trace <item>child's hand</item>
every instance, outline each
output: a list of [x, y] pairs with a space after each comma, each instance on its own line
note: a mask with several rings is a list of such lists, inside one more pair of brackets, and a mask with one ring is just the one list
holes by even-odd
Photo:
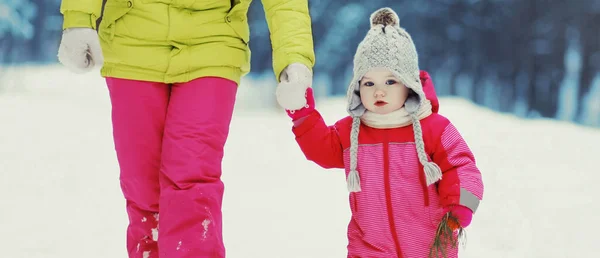
[[457, 225], [456, 226], [455, 221], [449, 220], [449, 226], [454, 230], [458, 229], [460, 227], [465, 228], [471, 224], [473, 212], [470, 209], [464, 206], [460, 205], [452, 205], [454, 206], [447, 207], [445, 208], [445, 212], [450, 212], [453, 217], [457, 218], [458, 222], [461, 225]]
[[295, 110], [286, 110], [286, 112], [290, 118], [294, 121], [295, 121], [304, 117], [308, 116], [315, 108], [315, 101], [312, 88], [310, 87], [306, 89], [306, 91], [305, 96], [307, 104], [303, 107], [301, 109]]

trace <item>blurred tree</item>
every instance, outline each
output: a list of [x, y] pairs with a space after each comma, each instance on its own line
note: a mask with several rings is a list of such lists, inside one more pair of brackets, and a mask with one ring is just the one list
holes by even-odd
[[[600, 1], [594, 0], [569, 1], [565, 0], [428, 0], [424, 1], [364, 0], [330, 1], [309, 0], [316, 56], [315, 79], [321, 87], [316, 92], [320, 95], [344, 95], [351, 76], [354, 51], [369, 28], [369, 15], [378, 8], [389, 6], [399, 14], [401, 25], [411, 34], [417, 46], [420, 66], [432, 74], [438, 94], [461, 96], [494, 110], [509, 112], [526, 117], [552, 117], [600, 126], [600, 118], [593, 117], [600, 108], [593, 98], [598, 95], [600, 80], [600, 39], [597, 26], [600, 22]], [[0, 64], [33, 62], [54, 64], [62, 29], [62, 17], [59, 12], [60, 0], [2, 0], [0, 4]], [[254, 0], [248, 13], [251, 31], [252, 69], [251, 76], [272, 76], [271, 45], [263, 7], [260, 0]]]

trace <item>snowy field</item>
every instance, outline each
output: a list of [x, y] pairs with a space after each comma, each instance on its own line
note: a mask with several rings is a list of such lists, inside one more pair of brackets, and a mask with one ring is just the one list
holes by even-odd
[[[127, 220], [118, 180], [118, 169], [111, 136], [109, 99], [103, 79], [95, 72], [84, 75], [73, 75], [59, 66], [42, 68], [21, 68], [0, 76], [0, 204], [0, 257], [21, 258], [125, 258], [125, 231]], [[483, 175], [486, 189], [484, 199], [467, 233], [468, 241], [460, 256], [474, 258], [597, 257], [600, 250], [598, 242], [600, 203], [600, 169], [597, 162], [600, 156], [600, 130], [549, 120], [525, 120], [483, 109], [461, 99], [442, 98], [440, 111], [454, 122], [474, 152]], [[226, 186], [224, 205], [224, 236], [229, 258], [323, 258], [346, 257], [346, 227], [349, 217], [345, 182], [342, 170], [324, 170], [304, 159], [290, 130], [291, 123], [282, 111], [273, 108], [251, 109], [246, 108], [264, 102], [252, 96], [268, 96], [271, 92], [248, 87], [251, 82], [245, 82], [246, 86], [241, 88], [224, 159], [224, 179]], [[344, 98], [317, 101], [317, 105], [329, 124], [345, 115]]]

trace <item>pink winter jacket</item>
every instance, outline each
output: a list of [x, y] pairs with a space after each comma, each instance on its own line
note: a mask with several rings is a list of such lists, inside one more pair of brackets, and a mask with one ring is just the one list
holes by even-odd
[[[423, 169], [418, 160], [414, 139], [412, 126], [389, 129], [375, 129], [362, 124], [359, 132], [358, 168], [362, 192], [350, 193], [349, 200], [352, 216], [348, 226], [348, 257], [388, 257], [421, 258], [427, 257], [437, 226], [443, 215], [443, 207], [460, 204], [476, 211], [478, 205], [483, 196], [483, 183], [473, 155], [465, 142], [457, 130], [448, 119], [438, 114], [439, 104], [429, 75], [425, 72], [421, 72], [421, 79], [427, 98], [432, 102], [433, 114], [421, 120], [424, 140], [429, 158], [441, 167], [443, 174], [442, 180], [432, 186], [426, 187]], [[350, 134], [352, 119], [347, 117], [330, 126], [326, 125], [319, 112], [315, 110], [300, 124], [293, 128], [296, 139], [306, 158], [325, 168], [345, 168], [347, 176], [349, 172]], [[448, 250], [448, 258], [457, 257], [457, 249]]]

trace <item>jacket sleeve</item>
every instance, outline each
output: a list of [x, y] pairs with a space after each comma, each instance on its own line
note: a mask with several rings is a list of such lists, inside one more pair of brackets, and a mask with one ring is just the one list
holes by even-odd
[[101, 15], [102, 4], [103, 0], [62, 0], [61, 2], [60, 11], [63, 16], [63, 29], [71, 28], [76, 27], [80, 27], [96, 29], [96, 21]]
[[475, 213], [483, 196], [484, 187], [481, 174], [476, 164], [474, 156], [461, 135], [452, 123], [448, 122], [440, 137], [432, 158], [435, 163], [439, 165], [442, 171], [443, 175], [438, 185], [438, 190], [440, 197], [441, 204], [444, 206], [455, 205], [462, 205], [468, 207]]
[[336, 125], [331, 126], [327, 126], [319, 112], [315, 110], [303, 120], [301, 124], [295, 126], [292, 130], [296, 137], [296, 140], [305, 156], [309, 160], [314, 162], [324, 168], [344, 168], [343, 157], [343, 149]]
[[312, 70], [315, 62], [315, 58], [312, 34], [311, 18], [309, 14], [308, 4], [308, 0], [262, 0], [267, 23], [270, 33], [270, 38], [273, 51], [272, 53], [273, 59], [273, 70], [278, 82], [279, 76], [283, 69], [292, 63], [302, 63]]

